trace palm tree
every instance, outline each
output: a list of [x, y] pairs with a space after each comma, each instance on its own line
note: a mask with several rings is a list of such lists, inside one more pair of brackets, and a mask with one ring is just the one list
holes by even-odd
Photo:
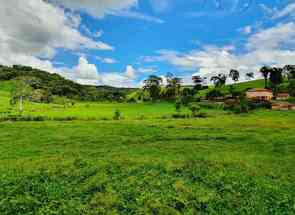
[[266, 66], [264, 66], [260, 69], [260, 73], [263, 75], [265, 82], [265, 88], [267, 88], [267, 83], [268, 77], [271, 71], [271, 68]]
[[234, 69], [231, 69], [229, 74], [229, 78], [230, 76], [234, 82], [235, 82], [239, 81], [240, 75], [239, 71]]

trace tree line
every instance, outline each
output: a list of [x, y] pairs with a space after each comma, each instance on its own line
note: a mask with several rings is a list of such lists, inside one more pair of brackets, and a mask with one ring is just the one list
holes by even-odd
[[[202, 77], [197, 75], [192, 77], [194, 85], [193, 87], [182, 87], [182, 79], [176, 76], [169, 72], [165, 77], [166, 83], [164, 86], [163, 82], [164, 82], [163, 78], [153, 75], [149, 76], [144, 82], [143, 91], [147, 92], [149, 96], [150, 100], [154, 101], [161, 100], [174, 100], [181, 99], [185, 101], [189, 100], [195, 96], [200, 90], [204, 89], [208, 89], [206, 82], [209, 77]], [[276, 67], [271, 67], [265, 66], [260, 69], [259, 72], [263, 77], [265, 81], [265, 88], [273, 90], [274, 94], [278, 94], [280, 85], [285, 81], [283, 80], [288, 80], [288, 84], [287, 89], [289, 93], [293, 96], [295, 96], [295, 65], [287, 65], [282, 68]], [[210, 82], [215, 86], [212, 90], [208, 92], [209, 96], [216, 97], [221, 96], [220, 89], [225, 86], [229, 77], [236, 84], [240, 79], [241, 75], [239, 71], [235, 69], [231, 69], [228, 74], [221, 73], [214, 76], [210, 77]], [[255, 72], [249, 72], [245, 74], [245, 75], [248, 80], [251, 80], [255, 78]], [[235, 90], [233, 85], [230, 85], [229, 89], [231, 94], [235, 94]]]

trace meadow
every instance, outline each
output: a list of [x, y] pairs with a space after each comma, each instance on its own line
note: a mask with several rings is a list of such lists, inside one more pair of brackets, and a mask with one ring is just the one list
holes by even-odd
[[[8, 120], [0, 122], [0, 214], [8, 215], [41, 214], [167, 214], [295, 214], [295, 122], [295, 112], [285, 112], [265, 110], [258, 110], [245, 114], [235, 114], [218, 109], [202, 108], [202, 112], [206, 113], [206, 118], [196, 118], [176, 119], [171, 116], [175, 111], [174, 104], [165, 102], [132, 104], [122, 103], [101, 103], [77, 102], [72, 106], [65, 107], [55, 104], [39, 104], [26, 102], [23, 116], [44, 116], [43, 121], [14, 121]], [[17, 107], [11, 109], [9, 102], [9, 85], [4, 84], [0, 90], [0, 108], [3, 116], [8, 112], [16, 113]], [[120, 110], [123, 117], [119, 120], [113, 120], [114, 110]], [[181, 113], [189, 113], [188, 108], [182, 108]], [[57, 120], [67, 117], [73, 117], [67, 121]]]

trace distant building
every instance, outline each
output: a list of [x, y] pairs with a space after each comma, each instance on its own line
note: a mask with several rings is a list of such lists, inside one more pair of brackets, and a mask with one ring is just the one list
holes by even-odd
[[271, 101], [273, 98], [273, 94], [272, 90], [266, 89], [251, 89], [252, 90], [248, 90], [246, 93], [247, 98], [251, 100], [262, 101]]
[[288, 100], [290, 97], [289, 93], [278, 93], [278, 95], [276, 97], [277, 100]]

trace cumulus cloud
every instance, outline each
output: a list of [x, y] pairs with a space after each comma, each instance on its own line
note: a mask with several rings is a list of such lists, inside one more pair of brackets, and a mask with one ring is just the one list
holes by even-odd
[[295, 43], [295, 25], [292, 21], [288, 23], [282, 24], [278, 24], [277, 26], [264, 30], [263, 30], [252, 36], [250, 38], [247, 44], [247, 48], [252, 49], [272, 49], [280, 47], [283, 44], [294, 45]]
[[42, 0], [28, 0], [24, 1], [20, 0], [12, 0], [1, 3], [0, 12], [0, 63], [5, 65], [20, 64], [27, 65], [53, 72], [57, 72], [50, 60], [54, 57], [57, 48], [62, 48], [70, 50], [88, 49], [111, 50], [114, 48], [109, 45], [100, 41], [95, 41], [80, 34], [80, 33], [77, 29], [79, 26], [81, 21], [80, 16], [72, 13], [66, 13], [63, 9], [55, 7]]
[[99, 80], [98, 72], [96, 67], [94, 64], [90, 64], [85, 57], [80, 57], [78, 65], [74, 68], [74, 70], [76, 74], [76, 78], [79, 80], [88, 80], [86, 81], [93, 80]]
[[246, 72], [257, 72], [261, 66], [265, 65], [276, 66], [281, 66], [293, 63], [295, 58], [295, 51], [291, 49], [295, 47], [295, 28], [294, 23], [290, 22], [291, 23], [279, 24], [271, 28], [265, 29], [251, 36], [245, 46], [245, 51], [241, 53], [236, 53], [236, 50], [231, 46], [220, 47], [214, 46], [203, 46], [203, 48], [199, 50], [192, 50], [186, 53], [169, 50], [163, 50], [157, 51], [157, 56], [148, 56], [142, 59], [147, 62], [167, 62], [172, 65], [188, 71], [197, 71], [197, 74], [210, 77], [219, 73], [228, 73], [230, 69], [238, 69], [242, 74], [242, 80], [244, 80]]
[[136, 75], [137, 71], [130, 65], [127, 66], [125, 71], [121, 72], [106, 72], [98, 71], [96, 65], [89, 63], [86, 57], [82, 56], [79, 59], [78, 64], [74, 67], [70, 69], [68, 68], [60, 68], [57, 72], [68, 79], [72, 80], [81, 84], [92, 85], [106, 85], [118, 87], [134, 87], [138, 86], [138, 84], [135, 79], [136, 79]]
[[46, 2], [39, 0], [29, 0], [25, 1], [19, 0], [11, 0], [1, 4], [0, 11], [0, 40], [2, 48], [7, 49], [12, 52], [17, 53], [25, 53], [33, 55], [40, 55], [50, 57], [55, 48], [64, 48], [74, 50], [83, 48], [107, 50], [112, 50], [112, 47], [102, 42], [96, 42], [80, 34], [78, 30], [74, 28], [78, 26], [80, 22], [76, 16], [66, 14], [62, 9], [56, 8]]
[[137, 7], [138, 3], [138, 0], [98, 0], [100, 1], [94, 0], [49, 0], [51, 3], [65, 7], [70, 9], [74, 11], [82, 11], [87, 13], [94, 17], [98, 18], [102, 18], [107, 15], [112, 15], [131, 18], [136, 19], [152, 22], [159, 23], [163, 23], [164, 21], [158, 18], [143, 14], [130, 9]]

